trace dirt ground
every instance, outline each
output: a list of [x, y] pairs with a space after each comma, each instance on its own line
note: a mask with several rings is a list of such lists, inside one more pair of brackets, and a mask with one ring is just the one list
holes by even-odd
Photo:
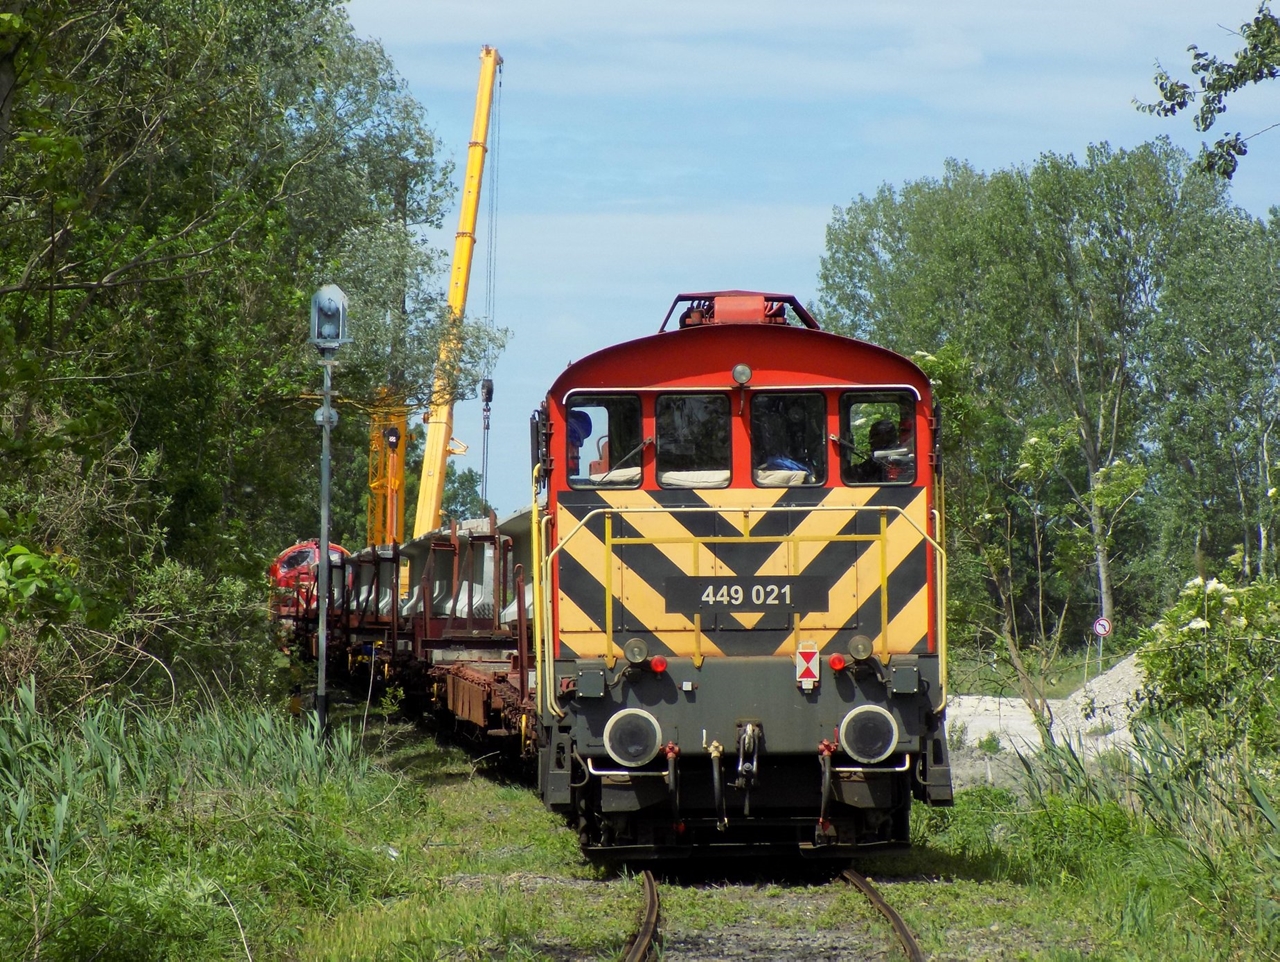
[[[1042, 742], [1031, 712], [1022, 699], [990, 696], [955, 695], [948, 699], [947, 724], [952, 750], [953, 780], [957, 789], [982, 783], [1007, 784], [1016, 768], [1021, 768], [1012, 749], [1035, 752]], [[1143, 686], [1143, 674], [1133, 654], [1068, 697], [1049, 700], [1054, 739], [1071, 743], [1088, 755], [1112, 749], [1126, 750], [1132, 741], [1128, 725], [1135, 693]], [[991, 752], [978, 747], [986, 738], [989, 747], [992, 734], [999, 740], [999, 752]]]

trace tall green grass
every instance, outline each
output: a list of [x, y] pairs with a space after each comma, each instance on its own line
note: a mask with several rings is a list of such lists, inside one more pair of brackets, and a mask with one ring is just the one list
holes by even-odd
[[1144, 921], [1160, 926], [1168, 921], [1152, 917], [1143, 896], [1154, 880], [1176, 891], [1207, 946], [1247, 958], [1280, 958], [1280, 820], [1273, 801], [1277, 796], [1277, 771], [1256, 769], [1244, 755], [1232, 753], [1205, 760], [1196, 733], [1187, 726], [1136, 725], [1133, 753], [1112, 753], [1089, 765], [1072, 744], [1052, 744], [1034, 761], [1023, 759], [1033, 800], [1042, 804], [1055, 797], [1088, 813], [1103, 811], [1124, 812], [1144, 841], [1124, 864], [1118, 881], [1125, 887], [1126, 925]]
[[1036, 754], [1020, 755], [1025, 773], [1021, 794], [993, 787], [960, 792], [955, 809], [919, 809], [913, 829], [917, 842], [928, 850], [919, 861], [954, 877], [1006, 880], [1060, 894], [1074, 892], [1091, 903], [1097, 926], [1090, 935], [1122, 957], [1176, 959], [1280, 959], [1280, 818], [1276, 813], [1277, 773], [1253, 769], [1239, 757], [1227, 756], [1201, 763], [1193, 734], [1176, 729], [1138, 726], [1132, 751], [1087, 758], [1078, 745], [1052, 742]]
[[56, 720], [43, 714], [35, 690], [27, 685], [0, 708], [0, 960], [167, 960], [396, 958], [544, 958], [536, 939], [582, 942], [587, 951], [608, 951], [617, 931], [573, 924], [572, 900], [555, 919], [509, 880], [532, 872], [542, 877], [592, 874], [578, 854], [576, 836], [528, 790], [478, 776], [478, 762], [404, 728], [383, 728], [363, 746], [339, 714], [327, 738], [320, 738], [312, 719], [293, 720], [275, 708], [231, 706], [163, 716], [108, 704]]
[[35, 690], [27, 686], [0, 713], [0, 958], [135, 960], [251, 957], [259, 948], [290, 941], [289, 920], [301, 909], [330, 910], [350, 899], [392, 893], [386, 858], [349, 837], [343, 828], [390, 779], [369, 780], [369, 763], [343, 728], [321, 740], [313, 722], [297, 722], [266, 710], [212, 710], [186, 717], [160, 717], [102, 704], [72, 720], [53, 721], [38, 712]]

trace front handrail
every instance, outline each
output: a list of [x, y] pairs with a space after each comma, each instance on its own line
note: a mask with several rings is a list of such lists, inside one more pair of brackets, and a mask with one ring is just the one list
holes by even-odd
[[[563, 548], [593, 519], [603, 516], [653, 514], [742, 514], [744, 531], [749, 532], [751, 514], [831, 512], [870, 512], [893, 514], [904, 519], [932, 548], [938, 561], [938, 601], [937, 626], [941, 697], [935, 711], [941, 712], [947, 703], [946, 654], [947, 647], [946, 604], [947, 559], [945, 548], [902, 507], [893, 505], [731, 506], [608, 506], [592, 509], [546, 553], [542, 554], [544, 546], [549, 542], [549, 528], [553, 518], [551, 511], [539, 518], [536, 497], [538, 468], [534, 467], [535, 493], [533, 515], [533, 558], [542, 557], [535, 567], [535, 650], [540, 672], [539, 691], [549, 688], [554, 674], [554, 645], [544, 636], [552, 622], [550, 601], [551, 564]], [[672, 540], [679, 543], [702, 543], [779, 540], [783, 538], [753, 538], [748, 532], [740, 536], [687, 537]], [[564, 717], [564, 712], [548, 691], [543, 704], [559, 717]], [[931, 509], [936, 525], [938, 520], [938, 510]], [[605, 632], [612, 639], [612, 630]]]

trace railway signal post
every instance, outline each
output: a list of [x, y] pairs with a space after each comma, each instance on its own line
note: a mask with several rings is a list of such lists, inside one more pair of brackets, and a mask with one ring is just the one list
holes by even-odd
[[332, 371], [338, 347], [351, 341], [348, 328], [347, 295], [336, 285], [326, 285], [313, 295], [311, 307], [311, 342], [320, 353], [323, 370], [323, 401], [315, 416], [316, 422], [322, 429], [322, 445], [320, 471], [320, 529], [317, 580], [317, 678], [316, 709], [319, 730], [324, 733], [327, 723], [326, 663], [327, 659], [327, 619], [330, 596], [329, 518], [330, 498], [330, 433], [337, 420], [337, 413], [331, 406]]

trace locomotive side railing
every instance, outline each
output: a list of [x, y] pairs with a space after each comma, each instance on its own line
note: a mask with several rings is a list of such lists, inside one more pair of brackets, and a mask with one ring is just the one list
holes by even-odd
[[[538, 515], [536, 496], [533, 518], [535, 573], [535, 657], [538, 667], [539, 705], [561, 718], [565, 714], [553, 694], [555, 644], [549, 635], [553, 623], [551, 605], [552, 564], [565, 546], [595, 518], [604, 517], [606, 553], [611, 558], [614, 544], [641, 543], [686, 543], [691, 544], [761, 542], [825, 542], [844, 541], [881, 542], [881, 586], [887, 577], [886, 557], [888, 517], [893, 514], [905, 520], [933, 550], [937, 575], [937, 630], [941, 699], [936, 710], [941, 711], [947, 703], [946, 549], [901, 506], [838, 505], [733, 507], [713, 506], [611, 506], [592, 509], [549, 550], [543, 548], [551, 542], [552, 514]], [[880, 533], [870, 535], [750, 536], [752, 514], [836, 512], [854, 513], [877, 512], [881, 517]], [[701, 514], [742, 515], [744, 534], [702, 537], [616, 538], [611, 534], [614, 515], [645, 515]], [[605, 607], [606, 665], [612, 670], [617, 658], [612, 609], [611, 563], [605, 567]], [[888, 591], [881, 590], [881, 647], [888, 651]], [[695, 664], [701, 665], [701, 618], [694, 614]], [[799, 615], [793, 620], [794, 637], [798, 637]]]

